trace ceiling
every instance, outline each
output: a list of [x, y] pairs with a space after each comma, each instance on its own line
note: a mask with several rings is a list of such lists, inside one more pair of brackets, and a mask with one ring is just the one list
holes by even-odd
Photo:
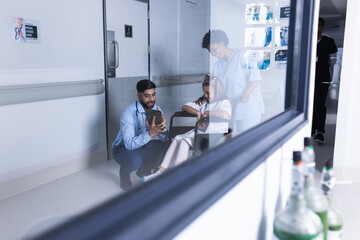
[[345, 27], [346, 9], [347, 0], [320, 0], [320, 11], [319, 13], [320, 17], [324, 18], [325, 22], [323, 34], [329, 36], [333, 38], [337, 47], [342, 47], [343, 43]]
[[320, 0], [320, 16], [324, 18], [326, 20], [345, 20], [346, 12], [346, 8], [347, 0]]

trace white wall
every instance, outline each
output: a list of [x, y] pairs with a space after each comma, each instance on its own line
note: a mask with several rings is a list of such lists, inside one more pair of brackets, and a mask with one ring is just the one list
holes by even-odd
[[209, 30], [210, 21], [209, 17], [210, 9], [210, 1], [206, 0], [198, 0], [196, 5], [190, 3], [186, 1], [179, 1], [179, 12], [180, 16], [179, 23], [179, 49], [178, 53], [179, 57], [179, 74], [199, 73], [203, 73], [208, 71], [209, 58], [208, 52], [204, 49], [201, 48], [201, 44], [203, 35]]
[[360, 64], [359, 57], [360, 49], [359, 44], [354, 44], [360, 42], [360, 31], [358, 30], [360, 25], [360, 18], [359, 14], [360, 8], [360, 2], [356, 0], [348, 0], [347, 3], [346, 22], [345, 31], [341, 77], [341, 81], [339, 97], [337, 118], [334, 154], [334, 162], [335, 166], [358, 169], [360, 168], [359, 154], [357, 150], [358, 148], [358, 136], [360, 136], [360, 129], [359, 125], [360, 121], [360, 109], [359, 105], [360, 101], [360, 86], [358, 69]]
[[[102, 37], [102, 22], [101, 1], [97, 0], [85, 1], [86, 0], [72, 1], [68, 0], [62, 1], [49, 1], [39, 0], [35, 3], [24, 0], [3, 0], [0, 4], [0, 28], [4, 30], [0, 37], [0, 85], [25, 84], [30, 83], [87, 80], [103, 78], [103, 69], [101, 66], [103, 60]], [[39, 21], [39, 43], [28, 43], [22, 44], [13, 41], [14, 37], [13, 17], [20, 17], [27, 19]]]
[[[71, 81], [102, 79], [104, 75], [104, 63], [102, 5], [102, 0], [54, 1], [38, 0], [36, 3], [24, 0], [3, 0], [0, 4], [0, 28], [4, 30], [0, 37], [0, 85]], [[26, 183], [21, 183], [16, 186], [8, 193], [2, 191], [7, 186], [4, 182], [17, 179], [21, 177], [39, 172], [50, 172], [49, 167], [55, 166], [77, 160], [81, 160], [88, 163], [98, 152], [105, 160], [105, 111], [104, 94], [89, 96], [56, 100], [10, 105], [0, 107], [0, 199], [4, 194], [11, 194], [22, 190], [23, 184], [27, 187], [32, 187], [39, 183], [33, 178], [27, 178]], [[12, 17], [19, 17], [36, 20], [40, 23], [40, 43], [17, 43], [12, 40], [13, 34]], [[67, 174], [75, 169], [69, 168], [64, 172], [58, 167], [58, 173], [40, 181], [42, 183]], [[87, 167], [85, 162], [80, 168]]]
[[[115, 31], [115, 39], [119, 44], [119, 66], [116, 70], [116, 77], [123, 77], [144, 76], [148, 76], [148, 41], [147, 4], [142, 2], [131, 0], [106, 0], [106, 7], [107, 30]], [[132, 25], [133, 33], [133, 38], [125, 38], [125, 25]]]
[[209, 30], [209, 13], [210, 5], [208, 0], [197, 0], [197, 4], [193, 4], [184, 0], [178, 1], [158, 0], [156, 1], [150, 1], [150, 30], [151, 60], [150, 64], [152, 76], [203, 73], [208, 71], [209, 57], [207, 51], [201, 48], [201, 43], [203, 35]]

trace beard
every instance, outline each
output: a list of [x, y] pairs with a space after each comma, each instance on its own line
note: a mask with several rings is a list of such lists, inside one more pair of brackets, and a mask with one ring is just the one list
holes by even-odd
[[150, 102], [146, 102], [146, 103], [141, 100], [140, 101], [140, 102], [143, 107], [148, 109], [152, 109], [154, 107], [155, 103], [155, 101]]

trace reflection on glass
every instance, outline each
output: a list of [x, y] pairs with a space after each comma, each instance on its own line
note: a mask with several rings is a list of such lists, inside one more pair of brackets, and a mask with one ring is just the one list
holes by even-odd
[[246, 28], [245, 31], [245, 46], [248, 47], [266, 47], [271, 46], [272, 34], [272, 28], [270, 27], [267, 27], [263, 28]]
[[[231, 106], [231, 116], [228, 129], [221, 134], [221, 140], [210, 134], [202, 141], [204, 148], [212, 147], [226, 140], [229, 136], [240, 134], [268, 119], [284, 111], [284, 97], [288, 35], [288, 9], [289, 1], [278, 1], [273, 3], [232, 1], [211, 0], [213, 1], [198, 0], [196, 4], [190, 4], [185, 1], [164, 4], [165, 0], [150, 2], [150, 10], [158, 15], [151, 14], [150, 40], [151, 46], [150, 76], [153, 81], [160, 86], [157, 91], [159, 104], [164, 107], [164, 113], [169, 120], [175, 112], [184, 110], [184, 106], [201, 107], [191, 101], [204, 94], [202, 85], [204, 73], [209, 72], [221, 82]], [[160, 171], [176, 166], [190, 157], [201, 152], [196, 150], [197, 144], [194, 138], [202, 134], [194, 134], [194, 130], [181, 135], [175, 134], [170, 147], [162, 161]], [[179, 120], [196, 127], [195, 122], [189, 123], [184, 120]], [[210, 118], [210, 123], [214, 123], [215, 118]], [[191, 133], [191, 140], [185, 137]], [[210, 98], [208, 105], [212, 103]]]
[[276, 28], [275, 42], [275, 46], [288, 46], [288, 35], [289, 31], [288, 26], [281, 26]]
[[271, 23], [273, 19], [273, 14], [272, 7], [269, 5], [262, 3], [255, 3], [251, 4], [246, 4], [246, 12], [245, 19], [246, 23], [250, 24], [254, 24], [259, 23], [259, 24], [264, 23]]
[[290, 15], [290, 11], [289, 0], [282, 0], [284, 1], [280, 1], [276, 2], [275, 10], [274, 12], [276, 13], [274, 18], [276, 23], [288, 22]]
[[[197, 0], [196, 4], [185, 1], [165, 0], [148, 1], [150, 12], [150, 28], [147, 16], [148, 6], [146, 1], [138, 1], [130, 6], [127, 0], [106, 0], [106, 20], [109, 30], [114, 30], [116, 38], [121, 42], [120, 60], [122, 64], [117, 70], [119, 79], [110, 82], [114, 83], [119, 80], [116, 88], [109, 88], [118, 101], [112, 101], [116, 113], [111, 121], [119, 125], [116, 129], [108, 129], [115, 134], [110, 144], [114, 141], [114, 159], [110, 161], [102, 161], [98, 166], [89, 168], [91, 173], [83, 182], [96, 182], [101, 190], [96, 192], [95, 196], [84, 196], [83, 191], [89, 192], [88, 185], [72, 184], [77, 176], [61, 180], [62, 187], [60, 191], [57, 183], [49, 196], [53, 196], [56, 203], [56, 210], [72, 215], [91, 207], [121, 192], [120, 188], [127, 190], [142, 184], [141, 178], [156, 173], [160, 169], [174, 167], [222, 143], [226, 144], [226, 139], [250, 129], [284, 111], [285, 80], [288, 49], [289, 0], [269, 1], [265, 4], [259, 1], [226, 0]], [[48, 172], [47, 167], [52, 165], [62, 177], [89, 166], [88, 158], [99, 160], [105, 156], [105, 142], [86, 137], [98, 134], [100, 140], [106, 133], [102, 117], [97, 114], [98, 104], [102, 102], [95, 100], [94, 117], [84, 126], [79, 118], [82, 127], [79, 133], [79, 148], [68, 148], [64, 155], [44, 156], [44, 165], [39, 165], [39, 173]], [[166, 139], [162, 129], [164, 124], [170, 135], [170, 120], [174, 113], [184, 110], [192, 112], [184, 107], [191, 107], [198, 111], [193, 120], [178, 120], [187, 127], [185, 132], [175, 134], [173, 139]], [[158, 106], [166, 120], [157, 127], [152, 126], [146, 108], [151, 108], [156, 111]], [[123, 22], [133, 22], [134, 38], [123, 41]], [[137, 91], [136, 85], [139, 80], [145, 78], [151, 80], [156, 86]], [[63, 211], [67, 206], [56, 198], [58, 192], [68, 192], [67, 197], [73, 208]], [[23, 203], [13, 208], [19, 212], [44, 213], [41, 218], [46, 220], [45, 211], [41, 210], [28, 211]], [[9, 213], [7, 218], [11, 217], [11, 222], [28, 219], [38, 220], [40, 216], [28, 218]], [[1, 177], [12, 180], [13, 169], [4, 167]], [[28, 189], [39, 186], [43, 182], [35, 180], [29, 182]], [[19, 168], [19, 174], [27, 173], [31, 165]], [[95, 41], [101, 50], [104, 43], [89, 38], [85, 41]], [[204, 80], [205, 73], [210, 73], [208, 86]], [[30, 174], [19, 179], [24, 182], [31, 178]], [[76, 25], [65, 26], [75, 33]], [[12, 185], [6, 185], [7, 189], [11, 189], [7, 196], [12, 196]], [[98, 32], [103, 32], [101, 24], [96, 26]], [[148, 42], [150, 42], [150, 60], [148, 61]], [[98, 125], [99, 132], [94, 133], [94, 124]], [[121, 128], [120, 138], [114, 139]], [[57, 166], [64, 163], [59, 171]], [[20, 198], [19, 202], [29, 202]], [[80, 146], [89, 146], [83, 150]], [[15, 203], [12, 199], [6, 203]], [[100, 16], [103, 9], [98, 9]], [[40, 202], [48, 200], [43, 197]]]
[[276, 67], [280, 69], [284, 69], [286, 68], [287, 58], [287, 50], [277, 50], [275, 54], [275, 57]]
[[259, 50], [246, 50], [244, 56], [244, 66], [247, 68], [254, 68], [254, 67], [261, 70], [269, 70], [270, 68], [270, 51], [266, 50], [267, 51]]
[[260, 88], [258, 83], [263, 79], [253, 60], [248, 65], [251, 67], [244, 67], [248, 64], [244, 62], [244, 50], [240, 49], [235, 49], [229, 48], [229, 40], [226, 33], [221, 30], [211, 30], [203, 36], [202, 47], [208, 50], [212, 55], [218, 59], [214, 65], [213, 70], [213, 74], [219, 77], [223, 83], [227, 92], [228, 96], [231, 101], [233, 109], [233, 115], [231, 123], [231, 128], [234, 132], [239, 133], [243, 132], [260, 123], [261, 115], [264, 111], [264, 105]]
[[[195, 128], [183, 134], [176, 135], [172, 140], [171, 144], [164, 157], [157, 172], [148, 176], [142, 177], [143, 181], [147, 181], [163, 173], [168, 169], [172, 167], [175, 167], [182, 163], [188, 159], [188, 153], [190, 149], [195, 149], [197, 154], [208, 148], [209, 144], [208, 141], [212, 134], [224, 134], [228, 133], [229, 126], [228, 125], [228, 120], [230, 119], [232, 110], [230, 102], [227, 98], [226, 91], [221, 81], [217, 77], [206, 74], [203, 81], [202, 86], [203, 95], [196, 100], [185, 104], [181, 107], [183, 111], [196, 116], [197, 122]], [[196, 144], [200, 146], [199, 148], [195, 148]], [[214, 123], [214, 118], [218, 120]]]

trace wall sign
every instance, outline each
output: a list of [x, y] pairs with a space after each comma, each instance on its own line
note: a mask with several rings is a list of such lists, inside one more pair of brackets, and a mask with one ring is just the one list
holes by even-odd
[[125, 25], [125, 37], [130, 38], [134, 37], [133, 36], [132, 25]]
[[39, 43], [40, 39], [39, 38], [39, 21], [26, 19], [19, 17], [14, 17], [13, 19], [12, 34], [14, 34], [13, 40], [16, 42], [25, 43]]
[[25, 28], [26, 38], [29, 39], [35, 40], [38, 39], [38, 35], [37, 26], [35, 26], [31, 24], [25, 24]]
[[280, 18], [289, 18], [290, 16], [290, 7], [280, 7]]

